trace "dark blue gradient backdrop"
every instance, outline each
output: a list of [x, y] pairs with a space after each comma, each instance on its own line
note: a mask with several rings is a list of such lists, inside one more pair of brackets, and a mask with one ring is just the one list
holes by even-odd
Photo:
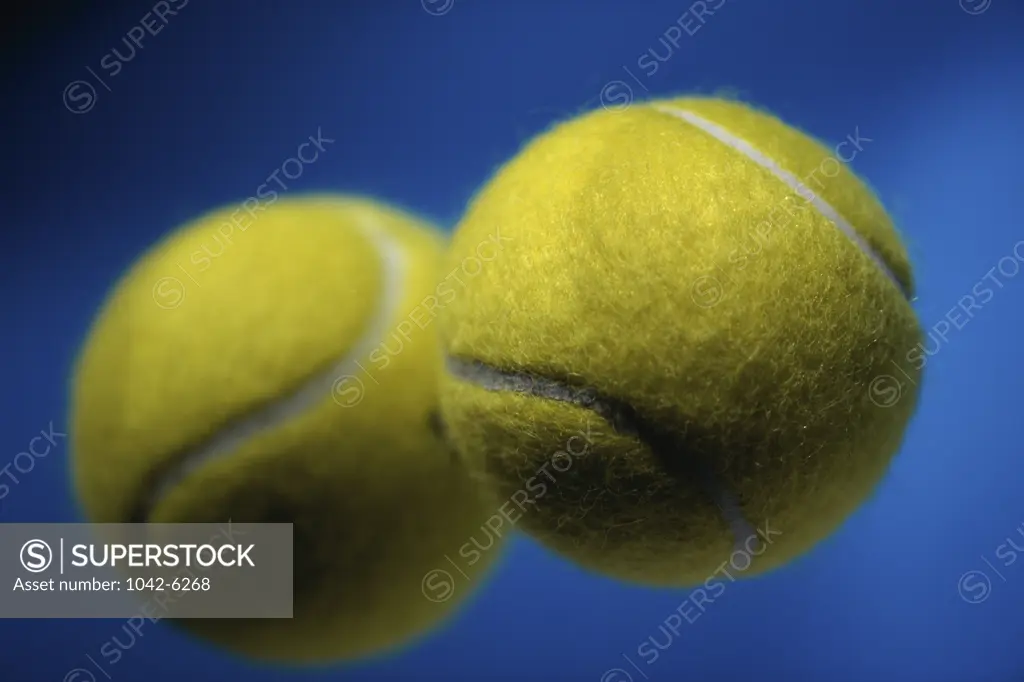
[[[70, 492], [65, 442], [18, 472], [11, 463], [41, 429], [66, 430], [68, 372], [75, 352], [108, 287], [138, 254], [173, 227], [211, 208], [247, 198], [316, 131], [335, 141], [288, 186], [288, 191], [341, 190], [373, 194], [452, 226], [477, 187], [525, 141], [565, 115], [634, 97], [727, 88], [833, 143], [856, 131], [867, 141], [852, 164], [871, 181], [905, 233], [918, 269], [920, 319], [931, 331], [922, 403], [897, 460], [875, 496], [830, 539], [783, 571], [733, 584], [676, 631], [658, 629], [687, 599], [688, 592], [634, 588], [586, 574], [520, 538], [485, 588], [444, 628], [401, 652], [359, 665], [296, 672], [246, 663], [155, 623], [131, 638], [117, 621], [6, 621], [0, 624], [0, 680], [58, 682], [79, 667], [103, 681], [452, 680], [870, 682], [1010, 682], [1024, 679], [1024, 563], [1009, 541], [1024, 549], [1024, 452], [1021, 437], [1021, 333], [1024, 326], [1024, 188], [1021, 160], [1024, 143], [1024, 6], [1017, 0], [758, 0], [709, 0], [701, 25], [686, 1], [556, 0], [542, 2], [416, 0], [264, 2], [166, 0], [155, 20], [152, 3], [114, 4], [71, 27], [55, 12], [49, 28], [10, 52], [4, 71], [2, 309], [3, 408], [0, 412], [0, 466], [11, 465], [3, 479], [0, 521], [67, 521], [81, 518]], [[150, 26], [132, 54], [122, 41], [146, 21]]]

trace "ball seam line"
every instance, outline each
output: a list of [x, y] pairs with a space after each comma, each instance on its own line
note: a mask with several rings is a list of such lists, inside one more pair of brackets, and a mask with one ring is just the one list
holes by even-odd
[[404, 285], [407, 262], [402, 245], [381, 227], [369, 212], [361, 208], [356, 213], [356, 228], [375, 246], [380, 258], [382, 274], [382, 291], [379, 305], [365, 325], [364, 331], [348, 353], [329, 368], [310, 377], [289, 395], [269, 402], [223, 426], [203, 444], [171, 458], [160, 473], [156, 474], [133, 517], [133, 522], [146, 522], [153, 510], [172, 488], [201, 467], [231, 452], [248, 440], [283, 424], [315, 407], [322, 400], [330, 397], [337, 378], [357, 374], [361, 362], [380, 342], [397, 313]]
[[703, 493], [719, 510], [732, 535], [735, 549], [740, 552], [753, 541], [758, 548], [760, 540], [756, 530], [744, 515], [740, 501], [707, 464], [696, 457], [672, 456], [680, 454], [677, 439], [665, 430], [640, 416], [633, 407], [619, 400], [601, 395], [593, 389], [573, 386], [532, 372], [499, 369], [476, 360], [445, 356], [446, 373], [460, 380], [492, 392], [512, 392], [574, 405], [593, 412], [609, 423], [617, 433], [634, 437], [665, 464], [675, 470], [668, 472], [697, 484]]
[[910, 294], [881, 257], [843, 216], [831, 205], [807, 187], [795, 176], [745, 140], [733, 134], [725, 128], [688, 110], [661, 105], [652, 105], [652, 109], [684, 121], [708, 134], [767, 170], [784, 183], [798, 195], [806, 199], [822, 215], [836, 226], [866, 255], [899, 290], [906, 300]]

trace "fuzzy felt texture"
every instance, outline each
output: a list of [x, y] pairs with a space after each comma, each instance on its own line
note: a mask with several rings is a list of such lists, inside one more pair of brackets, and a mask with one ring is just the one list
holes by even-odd
[[[499, 499], [520, 499], [525, 509], [518, 525], [547, 546], [594, 572], [652, 585], [699, 585], [731, 558], [736, 542], [715, 499], [690, 471], [712, 470], [718, 487], [732, 492], [746, 521], [770, 535], [742, 573], [751, 576], [786, 563], [831, 533], [871, 494], [897, 450], [916, 404], [920, 375], [906, 357], [921, 337], [918, 321], [906, 297], [913, 294], [911, 267], [900, 237], [873, 192], [846, 167], [829, 161], [834, 151], [761, 110], [723, 99], [684, 98], [654, 103], [695, 112], [743, 139], [805, 184], [846, 219], [887, 268], [880, 268], [854, 241], [773, 173], [699, 128], [647, 105], [585, 114], [535, 138], [480, 191], [458, 227], [450, 249], [448, 269], [467, 262], [498, 229], [503, 248], [474, 273], [439, 317], [443, 351], [451, 358], [485, 364], [497, 374], [526, 374], [593, 391], [626, 406], [667, 434], [661, 447], [620, 429], [593, 409], [483, 384], [448, 371], [441, 380], [442, 415], [455, 448]], [[571, 438], [586, 430], [600, 435], [562, 473], [551, 468]], [[902, 381], [899, 400], [879, 396], [877, 376]], [[528, 487], [545, 482], [542, 496]]]
[[[229, 244], [223, 237], [231, 209], [211, 213], [182, 228], [142, 257], [111, 293], [82, 350], [73, 381], [72, 435], [74, 484], [89, 519], [96, 522], [144, 521], [170, 523], [277, 522], [294, 524], [294, 620], [178, 620], [191, 632], [250, 657], [292, 663], [328, 661], [374, 654], [405, 643], [437, 626], [472, 588], [499, 553], [496, 548], [461, 566], [472, 580], [456, 587], [455, 598], [436, 602], [423, 597], [423, 576], [446, 562], [482, 526], [494, 509], [432, 427], [440, 365], [434, 322], [422, 309], [434, 291], [444, 242], [441, 234], [413, 217], [363, 198], [319, 196], [281, 200], [260, 212], [243, 233], [236, 228]], [[314, 377], [326, 377], [321, 396], [300, 413], [278, 421], [191, 467], [185, 464], [213, 438], [294, 393]], [[401, 255], [401, 288], [370, 352], [354, 346], [381, 307], [385, 264], [378, 246], [356, 228], [359, 221], [388, 236]], [[352, 379], [337, 385], [330, 374], [340, 358], [365, 352]], [[157, 288], [165, 277], [178, 277], [186, 292], [176, 307], [167, 307], [170, 290]], [[154, 496], [166, 479], [172, 484]]]

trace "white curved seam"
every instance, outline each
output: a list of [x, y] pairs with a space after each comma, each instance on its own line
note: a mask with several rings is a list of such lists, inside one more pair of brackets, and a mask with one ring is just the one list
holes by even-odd
[[906, 298], [907, 293], [898, 279], [882, 259], [860, 235], [852, 225], [831, 205], [811, 190], [792, 174], [780, 166], [772, 159], [741, 138], [734, 135], [725, 128], [690, 111], [661, 105], [654, 105], [653, 109], [682, 120], [696, 127], [747, 157], [770, 172], [813, 206], [820, 213], [844, 233], [896, 286]]
[[227, 425], [199, 448], [180, 458], [170, 471], [156, 482], [149, 496], [147, 509], [151, 510], [170, 490], [195, 471], [215, 460], [230, 454], [247, 441], [271, 430], [305, 413], [330, 396], [336, 379], [349, 375], [357, 375], [361, 368], [360, 361], [365, 359], [378, 345], [396, 316], [404, 285], [406, 261], [403, 249], [399, 242], [378, 225], [369, 211], [361, 208], [357, 210], [357, 227], [375, 246], [380, 256], [382, 275], [382, 290], [380, 303], [361, 336], [348, 354], [327, 370], [312, 377], [292, 393], [257, 409], [239, 421]]

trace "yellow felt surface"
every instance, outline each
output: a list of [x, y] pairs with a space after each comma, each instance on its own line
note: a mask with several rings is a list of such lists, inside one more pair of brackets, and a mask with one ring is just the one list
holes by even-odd
[[749, 141], [755, 140], [757, 149], [774, 160], [802, 183], [804, 187], [826, 201], [846, 219], [883, 259], [907, 290], [913, 290], [912, 270], [905, 248], [884, 208], [869, 187], [843, 161], [861, 153], [853, 144], [860, 135], [853, 133], [832, 145], [828, 145], [786, 124], [769, 113], [727, 100], [707, 98], [681, 98], [662, 102], [666, 106], [691, 111], [728, 129], [732, 134]]
[[[456, 231], [448, 267], [466, 259], [497, 225], [506, 241], [503, 250], [472, 279], [441, 315], [442, 344], [446, 353], [506, 370], [525, 371], [592, 388], [631, 405], [647, 419], [669, 427], [687, 446], [673, 457], [697, 457], [714, 465], [724, 485], [738, 496], [749, 522], [781, 532], [750, 574], [787, 562], [830, 533], [870, 494], [896, 451], [915, 404], [920, 376], [904, 358], [921, 334], [915, 315], [896, 287], [840, 230], [770, 172], [696, 127], [639, 104], [624, 111], [596, 111], [560, 125], [535, 139], [479, 192]], [[658, 469], [645, 449], [625, 442], [595, 447], [588, 464], [572, 469], [520, 524], [539, 540], [588, 568], [623, 579], [656, 584], [699, 584], [728, 556], [731, 540], [717, 510], [697, 500], [697, 485]], [[448, 376], [442, 380], [441, 403], [453, 440], [467, 462], [505, 497], [522, 487], [583, 418], [575, 407], [495, 391], [490, 392]], [[821, 164], [830, 151], [765, 114], [719, 100], [674, 100], [744, 137], [799, 178]], [[897, 233], [867, 186], [845, 171], [813, 188], [841, 212], [912, 290], [908, 261]], [[871, 402], [870, 385], [879, 375], [894, 375], [904, 382], [902, 399], [884, 409]]]
[[96, 521], [123, 521], [166, 468], [230, 424], [287, 395], [312, 376], [325, 372], [349, 352], [382, 301], [382, 253], [355, 228], [360, 219], [396, 240], [404, 266], [401, 299], [382, 336], [344, 388], [362, 393], [325, 394], [309, 409], [208, 462], [168, 491], [147, 518], [154, 522], [294, 522], [295, 620], [190, 621], [186, 627], [221, 645], [257, 658], [290, 662], [331, 660], [371, 654], [402, 644], [436, 626], [478, 583], [483, 570], [499, 554], [496, 548], [462, 567], [475, 582], [457, 584], [454, 598], [438, 603], [423, 597], [422, 580], [429, 570], [447, 567], [446, 554], [454, 555], [494, 512], [450, 450], [428, 426], [435, 409], [439, 358], [434, 321], [422, 314], [422, 302], [435, 291], [443, 241], [439, 232], [408, 215], [365, 199], [321, 196], [281, 201], [268, 209], [191, 283], [179, 306], [167, 310], [154, 303], [153, 286], [206, 242], [213, 252], [213, 235], [228, 211], [217, 211], [180, 230], [142, 258], [111, 295], [83, 348], [73, 385], [73, 463], [76, 488], [89, 517]]

